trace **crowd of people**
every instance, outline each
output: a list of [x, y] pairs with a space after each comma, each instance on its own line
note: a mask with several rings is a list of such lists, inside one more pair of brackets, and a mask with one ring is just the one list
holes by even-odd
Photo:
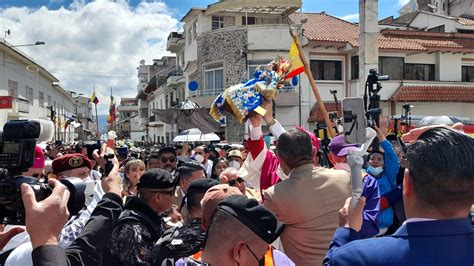
[[[0, 245], [4, 250], [1, 260], [5, 265], [340, 265], [474, 265], [474, 231], [469, 214], [474, 201], [474, 140], [462, 132], [462, 125], [448, 126], [434, 126], [416, 129], [401, 137], [385, 134], [384, 130], [374, 127], [380, 148], [369, 150], [362, 174], [363, 187], [362, 196], [351, 203], [351, 171], [347, 159], [350, 151], [360, 149], [359, 145], [345, 143], [343, 134], [333, 138], [328, 146], [330, 167], [320, 166], [321, 142], [314, 134], [302, 128], [286, 129], [268, 112], [263, 116], [255, 114], [249, 118], [249, 138], [242, 149], [223, 146], [185, 144], [181, 146], [128, 146], [115, 143], [113, 136], [103, 144], [85, 143], [63, 147], [53, 144], [43, 148], [36, 146], [34, 166], [22, 174], [46, 180], [53, 187], [52, 194], [44, 200], [38, 202], [31, 186], [22, 183], [21, 190], [26, 217], [26, 228], [7, 225], [0, 235]], [[81, 179], [85, 185], [85, 202], [80, 213], [71, 216], [68, 209], [69, 192], [58, 180], [72, 177]], [[274, 149], [265, 144], [261, 122], [266, 124], [276, 140]]]

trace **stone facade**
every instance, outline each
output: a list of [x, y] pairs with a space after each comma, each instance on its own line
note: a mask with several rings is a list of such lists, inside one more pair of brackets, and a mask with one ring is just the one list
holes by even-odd
[[[223, 64], [224, 80], [224, 87], [226, 88], [232, 85], [240, 83], [247, 78], [247, 58], [241, 51], [246, 49], [247, 43], [247, 31], [244, 29], [222, 29], [208, 32], [202, 35], [198, 39], [198, 52], [197, 56], [198, 74], [197, 78], [200, 83], [200, 87], [204, 88], [204, 70], [207, 65], [218, 64]], [[225, 137], [228, 142], [233, 143], [241, 143], [244, 139], [244, 125], [240, 125], [233, 116], [227, 114], [227, 124], [225, 132]]]

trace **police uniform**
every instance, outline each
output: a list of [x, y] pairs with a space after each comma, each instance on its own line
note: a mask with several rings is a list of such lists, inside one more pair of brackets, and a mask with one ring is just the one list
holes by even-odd
[[[147, 202], [138, 197], [129, 197], [126, 203], [123, 211], [113, 231], [110, 243], [110, 254], [104, 257], [103, 265], [151, 265], [153, 261], [152, 251], [156, 241], [161, 237], [164, 231], [164, 227], [163, 217], [148, 205]], [[169, 172], [159, 169], [151, 169], [142, 176], [138, 184], [138, 188], [151, 189], [168, 189], [176, 187], [176, 182]]]
[[[178, 259], [194, 255], [196, 253], [201, 251], [203, 243], [205, 239], [205, 232], [202, 228], [202, 217], [196, 217], [187, 221], [185, 225], [180, 227], [167, 230], [156, 244], [153, 250], [155, 265], [166, 265], [170, 264], [174, 266], [174, 262]], [[191, 182], [188, 188], [187, 192], [182, 201], [181, 206], [188, 206], [187, 198], [191, 195], [201, 195], [201, 199], [207, 190], [212, 187], [219, 184], [219, 182], [212, 179], [206, 178]]]

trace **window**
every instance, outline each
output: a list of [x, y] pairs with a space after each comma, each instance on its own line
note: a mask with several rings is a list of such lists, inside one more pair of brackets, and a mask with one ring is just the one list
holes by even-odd
[[359, 79], [359, 56], [354, 56], [352, 57], [351, 58], [351, 79]]
[[398, 57], [379, 57], [379, 69], [378, 71], [380, 75], [389, 75], [391, 80], [399, 80], [403, 79], [403, 74], [404, 58]]
[[474, 66], [462, 66], [462, 81], [469, 82], [470, 82], [474, 81]]
[[166, 95], [165, 98], [165, 105], [166, 107], [164, 108], [168, 109], [169, 107], [169, 102], [168, 95]]
[[174, 92], [171, 92], [170, 95], [170, 106], [172, 106], [174, 102], [175, 98], [174, 100]]
[[427, 30], [429, 32], [445, 32], [445, 25], [441, 25], [441, 26], [434, 27]]
[[212, 65], [214, 66], [210, 66], [206, 67], [205, 72], [205, 87], [203, 91], [203, 95], [217, 95], [223, 91], [224, 89], [223, 69], [223, 65]]
[[192, 27], [193, 33], [193, 39], [196, 39], [197, 37], [197, 22], [198, 21], [194, 22]]
[[411, 80], [423, 80], [428, 81], [428, 80], [432, 81], [435, 80], [435, 66], [432, 64], [405, 64], [404, 71], [404, 79]]
[[279, 19], [277, 18], [263, 18], [248, 16], [243, 16], [242, 19], [242, 25], [253, 25], [272, 24], [279, 24]]
[[43, 92], [40, 92], [39, 90], [38, 95], [39, 103], [39, 107], [44, 107], [44, 96]]
[[13, 97], [18, 97], [18, 82], [10, 80], [8, 80], [9, 95]]
[[48, 103], [47, 101], [48, 106], [51, 106], [52, 104], [52, 99], [50, 95], [47, 96]]
[[230, 16], [212, 16], [212, 30], [229, 27], [235, 26], [235, 18]]
[[26, 98], [30, 103], [31, 105], [33, 102], [33, 88], [26, 86]]
[[341, 61], [319, 60], [311, 60], [310, 64], [310, 68], [315, 79], [316, 80], [342, 80], [342, 63]]
[[187, 34], [188, 45], [190, 45], [192, 41], [192, 25], [188, 30], [186, 36]]

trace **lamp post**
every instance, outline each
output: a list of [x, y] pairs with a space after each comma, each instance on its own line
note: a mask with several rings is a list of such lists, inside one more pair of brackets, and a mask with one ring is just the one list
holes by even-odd
[[12, 47], [20, 47], [31, 46], [36, 46], [43, 45], [47, 44], [43, 41], [36, 41], [35, 43], [29, 44], [15, 45], [9, 46]]

